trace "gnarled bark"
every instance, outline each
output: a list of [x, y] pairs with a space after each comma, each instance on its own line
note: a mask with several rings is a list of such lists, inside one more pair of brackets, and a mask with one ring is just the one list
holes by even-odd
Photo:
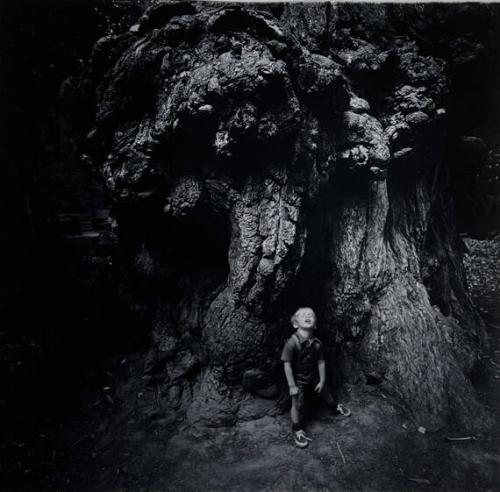
[[451, 211], [445, 141], [449, 81], [444, 60], [419, 49], [420, 33], [401, 32], [402, 12], [389, 6], [288, 5], [265, 7], [165, 2], [150, 8], [128, 34], [103, 39], [96, 44], [86, 82], [97, 94], [95, 127], [89, 134], [95, 162], [102, 170], [113, 195], [120, 236], [152, 320], [152, 348], [146, 366], [147, 374], [159, 381], [166, 406], [187, 413], [188, 419], [218, 425], [277, 411], [282, 378], [278, 354], [289, 331], [287, 320], [298, 304], [309, 304], [318, 312], [320, 335], [325, 339], [332, 368], [336, 358], [346, 380], [375, 382], [399, 398], [416, 420], [426, 419], [427, 427], [440, 426], [451, 417], [468, 425], [479, 408], [467, 375], [477, 361], [483, 337], [482, 326], [467, 293]]

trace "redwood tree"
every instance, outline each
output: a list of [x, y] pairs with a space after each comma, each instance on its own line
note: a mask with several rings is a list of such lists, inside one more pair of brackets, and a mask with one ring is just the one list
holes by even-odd
[[[472, 426], [480, 409], [468, 376], [478, 361], [484, 337], [482, 322], [470, 300], [461, 259], [461, 244], [455, 229], [450, 184], [450, 147], [453, 143], [449, 69], [457, 52], [451, 22], [472, 22], [470, 12], [488, 18], [486, 7], [468, 7], [312, 4], [239, 5], [161, 1], [149, 8], [129, 32], [98, 40], [84, 77], [65, 89], [67, 97], [83, 95], [96, 104], [85, 150], [103, 174], [115, 202], [114, 215], [130, 284], [134, 286], [134, 303], [151, 323], [151, 349], [144, 366], [147, 376], [158, 383], [165, 408], [186, 414], [189, 420], [216, 426], [280, 411], [286, 390], [278, 353], [290, 331], [289, 316], [299, 305], [309, 305], [318, 313], [318, 335], [325, 340], [331, 381], [376, 384], [399, 400], [411, 416], [432, 429], [453, 420]], [[479, 56], [476, 41], [461, 39], [460, 55]]]

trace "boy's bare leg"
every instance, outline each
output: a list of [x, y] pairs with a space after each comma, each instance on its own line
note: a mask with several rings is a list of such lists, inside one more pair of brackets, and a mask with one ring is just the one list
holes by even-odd
[[292, 428], [294, 431], [302, 429], [303, 420], [304, 400], [304, 393], [302, 389], [299, 389], [299, 393], [292, 397], [291, 418], [292, 424]]
[[346, 417], [350, 415], [351, 413], [349, 409], [342, 405], [340, 405], [336, 397], [329, 386], [325, 384], [322, 391], [321, 390], [320, 396], [330, 409], [334, 411], [336, 414], [340, 414]]
[[304, 400], [304, 389], [299, 387], [299, 391], [297, 395], [293, 395], [292, 398], [291, 419], [292, 421], [292, 435], [296, 446], [300, 448], [304, 448], [308, 447], [309, 443], [312, 439], [308, 437], [305, 433], [303, 429], [303, 422]]
[[325, 384], [321, 392], [320, 391], [320, 396], [330, 409], [335, 410], [336, 410], [337, 406], [337, 400], [328, 384]]

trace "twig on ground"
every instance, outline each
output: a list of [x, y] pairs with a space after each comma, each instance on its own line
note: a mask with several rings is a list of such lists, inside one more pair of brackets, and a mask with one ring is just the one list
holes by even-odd
[[344, 455], [338, 442], [336, 444], [339, 452], [341, 456], [342, 460], [345, 466], [346, 463], [346, 460]]
[[88, 434], [85, 435], [73, 443], [70, 447], [71, 448], [72, 448], [84, 441], [84, 440], [88, 438]]
[[469, 436], [465, 437], [446, 437], [446, 440], [449, 441], [465, 441], [472, 440], [476, 439], [472, 436]]
[[430, 480], [419, 478], [408, 478], [408, 480], [413, 482], [416, 483], [429, 485], [431, 484]]

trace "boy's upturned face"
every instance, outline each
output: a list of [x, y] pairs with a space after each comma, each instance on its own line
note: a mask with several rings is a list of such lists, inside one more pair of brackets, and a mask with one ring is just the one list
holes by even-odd
[[308, 330], [309, 329], [314, 329], [316, 324], [316, 318], [315, 314], [313, 310], [309, 308], [305, 308], [298, 310], [295, 316], [295, 320], [294, 325], [295, 328], [300, 328]]

